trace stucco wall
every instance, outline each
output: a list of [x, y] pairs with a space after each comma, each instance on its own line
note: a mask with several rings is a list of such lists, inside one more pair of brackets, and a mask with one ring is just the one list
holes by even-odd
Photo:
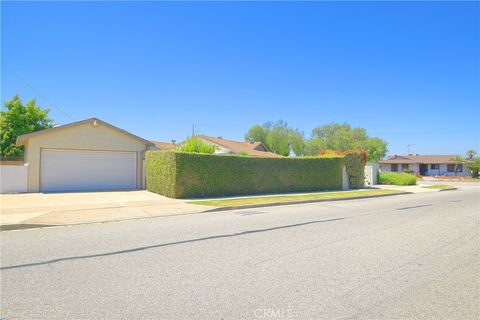
[[137, 188], [142, 189], [143, 172], [142, 167], [146, 146], [144, 142], [126, 134], [114, 129], [99, 122], [96, 127], [90, 122], [39, 135], [30, 137], [25, 147], [25, 162], [28, 167], [27, 184], [27, 192], [40, 192], [40, 167], [41, 149], [64, 149], [87, 150], [116, 151], [128, 151], [137, 153]]

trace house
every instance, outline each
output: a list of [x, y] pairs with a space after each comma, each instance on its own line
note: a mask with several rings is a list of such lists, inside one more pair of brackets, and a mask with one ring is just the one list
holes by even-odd
[[165, 142], [159, 141], [155, 141], [151, 140], [152, 144], [153, 142], [154, 148], [152, 149], [161, 150], [170, 150], [174, 149], [176, 145], [175, 144], [173, 140], [172, 143]]
[[265, 145], [261, 142], [246, 142], [224, 139], [221, 137], [217, 137], [217, 138], [204, 135], [198, 135], [202, 140], [209, 144], [216, 145], [217, 149], [215, 153], [220, 154], [230, 154], [245, 153], [251, 156], [258, 157], [280, 157], [279, 155], [268, 151]]
[[[397, 155], [391, 156], [386, 159], [379, 162], [381, 171], [396, 172], [402, 172], [408, 169], [423, 176], [455, 176], [455, 162], [451, 160], [456, 156], [454, 155], [414, 155], [411, 154], [407, 155]], [[466, 164], [457, 164], [457, 176], [466, 176], [470, 175], [470, 171], [466, 168]]]
[[155, 145], [151, 142], [96, 118], [92, 118], [18, 136], [16, 144], [24, 146], [24, 165], [27, 169], [27, 192], [87, 191], [110, 190], [125, 190], [142, 189], [144, 185], [144, 153]]
[[[96, 118], [91, 118], [80, 121], [18, 136], [15, 144], [24, 147], [24, 161], [7, 170], [2, 170], [2, 192], [52, 192], [118, 190], [130, 190], [141, 189], [145, 188], [145, 169], [144, 164], [145, 152], [149, 150], [172, 150], [175, 146], [175, 142], [170, 143], [146, 140], [122, 129]], [[218, 147], [217, 153], [235, 153], [244, 152], [252, 156], [273, 157], [279, 156], [268, 151], [263, 144], [258, 142], [242, 142], [204, 136], [200, 136], [204, 141]], [[22, 186], [15, 186], [15, 190], [11, 190], [12, 183], [21, 180]], [[19, 173], [27, 178], [20, 179]], [[14, 172], [7, 176], [6, 172]]]

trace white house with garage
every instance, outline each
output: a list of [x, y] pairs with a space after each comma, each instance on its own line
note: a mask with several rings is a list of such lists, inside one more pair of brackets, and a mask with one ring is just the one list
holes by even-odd
[[26, 192], [33, 192], [97, 191], [106, 190], [127, 190], [142, 189], [144, 185], [144, 159], [145, 151], [155, 147], [151, 142], [96, 118], [89, 119], [19, 136], [16, 143], [24, 147], [24, 167], [26, 171]]

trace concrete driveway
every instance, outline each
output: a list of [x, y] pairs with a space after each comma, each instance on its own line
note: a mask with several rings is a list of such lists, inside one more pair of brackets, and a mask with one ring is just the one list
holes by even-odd
[[58, 193], [44, 194], [40, 193], [28, 194], [0, 194], [0, 224], [3, 229], [9, 229], [7, 225], [22, 225], [26, 226], [41, 225], [60, 225], [99, 222], [147, 217], [196, 213], [211, 209], [211, 207], [189, 204], [182, 200], [167, 198], [157, 194], [142, 190], [141, 191], [100, 192], [70, 193]]

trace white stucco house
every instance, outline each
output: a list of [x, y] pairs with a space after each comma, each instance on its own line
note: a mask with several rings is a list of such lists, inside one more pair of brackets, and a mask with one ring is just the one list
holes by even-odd
[[387, 157], [386, 159], [379, 162], [381, 171], [394, 172], [402, 172], [407, 169], [413, 170], [413, 173], [422, 175], [423, 176], [468, 176], [471, 174], [467, 167], [468, 163], [458, 164], [457, 167], [457, 171], [455, 174], [455, 163], [452, 159], [456, 155], [414, 155], [410, 154], [408, 155], [396, 155]]

